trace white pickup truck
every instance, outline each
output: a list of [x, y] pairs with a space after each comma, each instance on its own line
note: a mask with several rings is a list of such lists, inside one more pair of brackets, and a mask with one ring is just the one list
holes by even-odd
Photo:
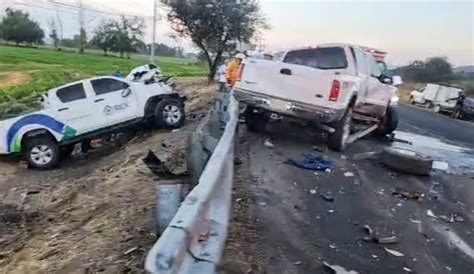
[[456, 100], [451, 100], [454, 98], [458, 98], [462, 92], [461, 88], [443, 85], [431, 84], [426, 84], [428, 85], [418, 90], [411, 91], [409, 102], [412, 104], [419, 104], [431, 109], [432, 111], [437, 113], [441, 111], [453, 111], [456, 105]]
[[262, 130], [270, 119], [290, 118], [312, 123], [328, 131], [328, 147], [339, 152], [345, 148], [351, 133], [351, 126], [353, 118], [362, 116], [378, 123], [378, 133], [383, 135], [388, 134], [396, 129], [398, 122], [397, 110], [398, 96], [395, 80], [402, 80], [398, 77], [389, 77], [384, 75], [382, 67], [372, 55], [359, 46], [344, 44], [325, 44], [314, 47], [309, 47], [293, 49], [276, 56], [272, 61], [267, 60], [245, 59], [241, 67], [240, 77], [234, 88], [235, 97], [241, 102], [247, 104], [246, 120], [249, 130]]
[[42, 110], [6, 120], [0, 121], [0, 154], [10, 154], [21, 153], [31, 167], [43, 169], [50, 169], [59, 163], [63, 151], [71, 151], [75, 144], [104, 134], [113, 132], [121, 128], [146, 121], [154, 122], [157, 127], [175, 128], [180, 127], [185, 120], [184, 105], [184, 97], [180, 97], [173, 89], [172, 85], [166, 84], [166, 78], [147, 84], [120, 78], [106, 76], [86, 79], [49, 90], [42, 98]]

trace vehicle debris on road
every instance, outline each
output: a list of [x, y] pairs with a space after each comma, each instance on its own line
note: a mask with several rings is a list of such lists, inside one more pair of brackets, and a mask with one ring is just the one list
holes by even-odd
[[366, 232], [369, 235], [363, 238], [363, 240], [367, 242], [370, 242], [382, 244], [391, 244], [398, 243], [399, 241], [398, 237], [395, 235], [390, 236], [386, 237], [379, 237], [375, 231], [368, 225], [367, 224], [363, 226], [363, 228]]
[[354, 173], [352, 172], [345, 172], [344, 175], [346, 177], [354, 177]]
[[303, 154], [304, 158], [305, 159], [301, 160], [297, 160], [291, 159], [291, 158], [284, 162], [284, 163], [295, 166], [300, 168], [312, 170], [323, 171], [331, 170], [334, 166], [333, 162], [329, 160], [325, 160], [322, 156], [315, 155], [310, 153]]
[[403, 188], [397, 188], [396, 190], [392, 192], [392, 195], [402, 199], [409, 200], [418, 200], [424, 197], [424, 194], [419, 192], [413, 191], [409, 191]]
[[332, 202], [335, 200], [334, 197], [333, 197], [328, 194], [321, 194], [321, 196], [325, 201]]
[[352, 270], [348, 270], [343, 267], [342, 267], [338, 265], [332, 265], [326, 262], [323, 262], [323, 264], [324, 266], [332, 271], [332, 273], [337, 274], [358, 274], [359, 272]]
[[398, 251], [386, 248], [387, 247], [384, 247], [385, 251], [394, 256], [399, 257], [403, 257], [404, 255], [404, 254]]
[[270, 138], [266, 138], [264, 143], [265, 147], [270, 148], [274, 148], [275, 145], [274, 144]]

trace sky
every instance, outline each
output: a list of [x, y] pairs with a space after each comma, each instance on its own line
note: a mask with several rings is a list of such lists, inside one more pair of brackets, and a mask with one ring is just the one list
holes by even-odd
[[[266, 17], [272, 28], [262, 34], [267, 51], [276, 51], [301, 46], [332, 42], [344, 42], [377, 48], [388, 52], [387, 63], [394, 65], [404, 65], [414, 60], [435, 56], [446, 56], [455, 66], [474, 65], [474, 0], [415, 1], [401, 0], [396, 1], [382, 0], [362, 1], [352, 0], [260, 0], [261, 11]], [[71, 37], [78, 32], [77, 8], [47, 4], [50, 0], [0, 0], [0, 9], [4, 10], [8, 6], [27, 10], [35, 20], [39, 21], [43, 28], [47, 29], [49, 19], [57, 18], [57, 9], [63, 24], [63, 37]], [[143, 16], [147, 25], [145, 41], [151, 43], [153, 0], [82, 0], [85, 7], [112, 13]], [[182, 46], [190, 51], [193, 45], [187, 40], [175, 41], [169, 37], [171, 31], [164, 17], [157, 24], [157, 41]], [[91, 32], [102, 19], [117, 18], [117, 16], [86, 11], [86, 28]], [[54, 0], [76, 6], [79, 0]], [[160, 4], [159, 13], [165, 15], [167, 10]]]

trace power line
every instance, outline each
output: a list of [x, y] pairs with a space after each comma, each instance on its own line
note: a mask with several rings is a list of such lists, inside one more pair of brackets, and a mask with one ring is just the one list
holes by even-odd
[[99, 13], [107, 14], [111, 15], [118, 16], [122, 15], [128, 17], [139, 17], [150, 18], [153, 16], [136, 15], [121, 13], [115, 12], [117, 13], [105, 11], [94, 9], [87, 7], [83, 7], [85, 6], [80, 7], [75, 5], [70, 4], [61, 2], [57, 2], [53, 0], [47, 0], [49, 1], [45, 4], [57, 5], [71, 8], [87, 10], [88, 11]]
[[[30, 3], [18, 2], [14, 2], [15, 5], [20, 5], [32, 7], [38, 8], [51, 11], [57, 12], [57, 10], [40, 6], [34, 5], [33, 5]], [[77, 13], [67, 12], [63, 11], [59, 11], [59, 12], [67, 14], [78, 15]]]

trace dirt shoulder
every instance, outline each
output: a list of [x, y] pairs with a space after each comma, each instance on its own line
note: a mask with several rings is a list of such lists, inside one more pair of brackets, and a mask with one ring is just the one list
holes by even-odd
[[97, 273], [143, 272], [145, 255], [157, 239], [154, 226], [153, 209], [155, 202], [155, 186], [161, 182], [142, 162], [151, 146], [160, 147], [162, 143], [167, 143], [166, 149], [155, 149], [161, 159], [168, 159], [175, 151], [186, 150], [188, 137], [209, 107], [215, 89], [199, 83], [184, 84], [179, 87], [188, 98], [187, 108], [188, 120], [185, 126], [178, 131], [142, 131], [130, 137], [125, 145], [108, 144], [82, 155], [66, 160], [59, 169], [48, 171], [29, 170], [22, 167], [16, 162], [10, 159], [3, 159], [0, 163], [0, 196], [3, 200], [0, 204], [0, 273]]

